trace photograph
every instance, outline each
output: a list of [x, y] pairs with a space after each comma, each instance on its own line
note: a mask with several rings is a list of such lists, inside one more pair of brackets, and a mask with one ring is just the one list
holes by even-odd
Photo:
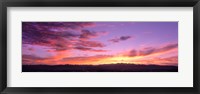
[[107, 94], [117, 93], [124, 94], [200, 94], [200, 70], [199, 59], [200, 53], [199, 49], [200, 43], [200, 0], [111, 0], [103, 0], [99, 1], [91, 0], [38, 0], [34, 1], [28, 0], [3, 0], [0, 4], [1, 35], [0, 44], [1, 55], [0, 72], [0, 94], [33, 94], [37, 93], [42, 94], [83, 94], [85, 93], [94, 94], [100, 93]]
[[35, 21], [23, 21], [22, 23], [22, 72], [178, 72], [178, 21], [143, 21], [139, 22], [129, 21], [93, 21], [89, 22], [85, 21], [73, 22], [58, 21], [54, 22], [42, 21], [43, 22]]

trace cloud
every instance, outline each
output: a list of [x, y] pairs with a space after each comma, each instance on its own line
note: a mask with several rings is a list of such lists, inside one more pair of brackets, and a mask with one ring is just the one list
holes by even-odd
[[39, 61], [44, 60], [49, 59], [50, 58], [46, 58], [38, 57], [34, 55], [22, 55], [22, 60], [23, 64], [37, 64], [41, 63], [36, 61], [41, 60]]
[[89, 40], [106, 34], [108, 32], [102, 31], [91, 31], [83, 29], [86, 27], [90, 27], [95, 26], [95, 24], [86, 22], [87, 23], [81, 22], [83, 23], [71, 22], [22, 22], [22, 43], [23, 49], [27, 49], [29, 47], [25, 45], [27, 45], [44, 47], [44, 48], [46, 52], [44, 53], [50, 53], [54, 56], [48, 56], [48, 58], [43, 58], [38, 56], [40, 55], [34, 56], [36, 55], [30, 55], [30, 51], [34, 51], [31, 49], [24, 51], [23, 56], [23, 64], [55, 64], [60, 62], [57, 62], [63, 58], [69, 57], [72, 54], [70, 54], [73, 49], [77, 50], [95, 52], [105, 52], [108, 50], [98, 49], [104, 47], [106, 45], [99, 41], [95, 41]]
[[146, 47], [148, 48], [144, 48], [144, 49], [139, 51], [139, 55], [148, 55], [156, 52], [156, 48], [150, 47]]
[[[86, 27], [95, 26], [95, 24], [94, 23], [84, 22], [42, 22], [23, 22], [22, 25], [22, 41], [23, 45], [29, 44], [32, 45], [36, 45], [50, 47], [48, 48], [53, 49], [56, 51], [61, 51], [70, 50], [76, 48], [78, 47], [76, 46], [81, 46], [85, 48], [91, 48], [92, 46], [92, 49], [96, 47], [105, 47], [105, 44], [104, 44], [99, 41], [88, 41], [92, 38], [96, 38], [95, 37], [101, 36], [107, 33], [108, 32], [98, 31], [91, 31], [83, 29]], [[80, 32], [74, 32], [78, 30], [76, 29], [80, 29]], [[79, 50], [83, 50], [81, 49], [76, 49]]]
[[81, 39], [87, 39], [94, 38], [98, 36], [97, 32], [93, 32], [88, 30], [83, 30], [81, 31], [82, 33], [80, 36]]
[[107, 50], [100, 50], [87, 47], [79, 46], [78, 46], [74, 48], [80, 50], [84, 51], [97, 52], [107, 52]]
[[23, 64], [32, 64], [30, 65], [39, 64], [49, 64], [49, 65], [53, 64], [57, 64], [57, 61], [62, 60], [64, 58], [69, 57], [72, 53], [69, 51], [61, 51], [57, 52], [55, 55], [51, 56], [43, 57], [36, 55], [38, 56], [31, 54], [30, 55], [24, 54], [22, 56], [22, 60]]
[[22, 55], [23, 59], [27, 59], [38, 60], [43, 60], [48, 58], [46, 58], [38, 57], [34, 55]]
[[139, 55], [148, 55], [157, 53], [161, 53], [174, 49], [178, 47], [178, 43], [173, 43], [165, 45], [164, 46], [159, 48], [155, 48], [151, 47], [145, 48], [144, 49], [139, 51]]
[[108, 50], [103, 50], [97, 49], [93, 49], [94, 52], [108, 52]]
[[135, 49], [131, 50], [129, 53], [129, 56], [134, 57], [132, 56], [137, 56], [137, 50], [133, 50]]
[[178, 63], [178, 56], [172, 56], [170, 57], [159, 58], [157, 57], [151, 59], [137, 60], [133, 61], [136, 62], [140, 62], [142, 64], [152, 64], [165, 65], [175, 65], [175, 67]]
[[155, 54], [167, 52], [177, 48], [178, 47], [178, 43], [170, 43], [172, 44], [168, 44], [157, 48], [151, 47], [146, 47], [142, 49], [137, 51], [137, 50], [134, 49], [129, 51], [125, 53], [124, 54], [124, 55], [132, 57], [137, 56], [145, 56]]
[[95, 55], [95, 56], [81, 57], [72, 57], [64, 58], [61, 60], [60, 61], [61, 64], [67, 64], [65, 63], [70, 64], [87, 64], [92, 65], [90, 64], [94, 65], [99, 64], [103, 64], [107, 63], [107, 59], [112, 57], [114, 56], [108, 55]]
[[57, 57], [58, 55], [56, 57], [46, 58], [39, 57], [32, 55], [23, 55], [23, 65], [35, 65], [40, 64], [55, 65], [60, 64], [58, 65], [67, 64], [95, 64], [106, 63], [105, 60], [111, 57], [113, 56], [107, 55], [99, 55], [84, 57], [64, 57], [60, 56], [62, 57]]
[[92, 50], [92, 48], [82, 47], [83, 46], [78, 46], [74, 48], [77, 49], [85, 51]]
[[174, 44], [170, 43], [172, 44], [168, 44], [159, 49], [157, 49], [158, 52], [162, 52], [165, 51], [176, 48], [178, 47], [178, 43], [172, 43]]
[[37, 30], [46, 31], [59, 31], [68, 30], [73, 29], [71, 30], [77, 29], [75, 30], [80, 29], [86, 27], [96, 26], [95, 25], [95, 23], [89, 22], [24, 22], [22, 23], [23, 29], [34, 30], [32, 29], [37, 28]]
[[121, 35], [120, 40], [126, 40], [132, 37], [130, 36], [122, 36]]
[[79, 38], [82, 40], [87, 40], [91, 38], [95, 38], [99, 36], [106, 35], [108, 32], [103, 31], [99, 32], [92, 31], [86, 30], [81, 30], [81, 34]]
[[98, 41], [81, 41], [83, 40], [79, 41], [76, 45], [80, 46], [91, 47], [105, 47], [105, 44], [102, 43]]
[[[72, 34], [68, 34], [61, 32], [45, 31], [40, 31], [39, 29], [35, 28], [34, 30], [28, 29], [23, 30], [22, 35], [23, 33], [22, 38], [23, 38], [22, 40], [23, 44], [27, 44], [36, 45], [45, 46], [53, 48], [56, 50], [63, 50], [61, 49], [65, 50], [70, 48], [68, 46], [71, 44], [70, 39], [70, 38], [76, 36]], [[68, 37], [67, 39], [64, 37]], [[32, 26], [29, 27], [32, 28]]]
[[129, 39], [133, 37], [130, 36], [120, 36], [122, 37], [115, 38], [108, 40], [114, 43], [121, 42], [119, 41], [124, 41]]
[[[155, 48], [151, 47], [147, 47], [140, 50], [137, 50], [133, 49], [126, 53], [122, 53], [124, 54], [119, 56], [117, 55], [99, 55], [93, 56], [75, 57], [70, 57], [72, 53], [70, 53], [67, 49], [66, 51], [62, 51], [53, 56], [47, 57], [40, 57], [33, 55], [23, 55], [23, 64], [46, 64], [50, 65], [61, 64], [100, 64], [113, 63], [113, 62], [117, 63], [122, 59], [126, 61], [127, 62], [138, 64], [149, 64], [168, 65], [177, 65], [178, 61], [178, 56], [169, 57], [161, 58], [156, 57], [144, 58], [144, 56], [151, 56], [155, 54], [162, 54], [166, 52], [173, 51], [171, 50], [177, 49], [178, 44], [176, 43], [170, 43], [172, 44], [168, 44]], [[106, 52], [106, 50], [99, 49], [95, 49], [90, 47], [80, 46], [78, 46], [73, 49], [77, 49], [82, 51], [99, 52]], [[143, 58], [138, 58], [138, 57], [142, 57]]]
[[33, 48], [28, 48], [28, 50], [34, 52], [36, 50]]

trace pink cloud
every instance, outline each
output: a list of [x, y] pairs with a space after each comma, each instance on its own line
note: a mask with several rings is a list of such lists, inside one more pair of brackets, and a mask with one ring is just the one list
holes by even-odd
[[155, 54], [162, 53], [173, 50], [173, 49], [177, 49], [178, 45], [177, 43], [169, 43], [171, 44], [167, 44], [156, 48], [154, 47], [146, 47], [140, 50], [137, 50], [133, 49], [123, 54], [125, 55], [134, 57], [135, 56], [145, 56]]

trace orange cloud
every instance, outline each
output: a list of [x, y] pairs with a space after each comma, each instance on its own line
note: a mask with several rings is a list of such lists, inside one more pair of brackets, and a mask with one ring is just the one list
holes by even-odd
[[92, 65], [103, 64], [110, 63], [109, 58], [113, 57], [112, 56], [106, 55], [99, 55], [95, 56], [83, 57], [72, 57], [64, 58], [61, 60], [57, 62], [60, 62], [60, 64], [72, 64], [83, 65], [87, 64], [85, 65]]
[[22, 55], [22, 58], [23, 64], [34, 64], [32, 65], [37, 64], [49, 64], [47, 65], [57, 64], [57, 60], [58, 61], [62, 59], [70, 56], [71, 54], [71, 52], [67, 50], [68, 51], [63, 51], [57, 52], [54, 56], [46, 57], [40, 57], [33, 55]]
[[177, 65], [178, 63], [178, 56], [171, 56], [173, 57], [160, 58], [156, 57], [151, 59], [145, 59], [132, 61], [135, 62], [136, 62], [140, 64], [150, 64], [163, 65]]

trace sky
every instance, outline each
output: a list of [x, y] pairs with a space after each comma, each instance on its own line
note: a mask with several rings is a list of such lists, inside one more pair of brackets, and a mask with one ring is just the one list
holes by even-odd
[[68, 64], [75, 65], [89, 65], [112, 64], [124, 63], [129, 64], [144, 64], [167, 65], [171, 65], [178, 66], [178, 22], [22, 22], [22, 65], [64, 65]]

